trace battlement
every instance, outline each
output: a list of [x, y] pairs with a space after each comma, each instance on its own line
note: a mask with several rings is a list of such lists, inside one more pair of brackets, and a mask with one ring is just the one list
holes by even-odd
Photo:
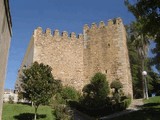
[[104, 21], [100, 21], [98, 25], [97, 24], [93, 22], [90, 27], [86, 24], [84, 25], [83, 29], [84, 31], [91, 30], [95, 30], [108, 27], [112, 26], [113, 28], [113, 26], [122, 24], [122, 19], [120, 18], [116, 18], [114, 19], [109, 19], [105, 25], [105, 22]]
[[[75, 35], [77, 34], [73, 32], [69, 34], [68, 33], [67, 31], [63, 31], [61, 34], [58, 29], [54, 30], [53, 33], [53, 35], [51, 29], [47, 28], [44, 33], [41, 27], [38, 27], [38, 28], [34, 30], [34, 35], [32, 36], [43, 36], [48, 37], [59, 38], [71, 40], [82, 40], [84, 38], [84, 34]], [[95, 31], [103, 28], [111, 27], [122, 24], [122, 19], [120, 18], [116, 18], [114, 19], [109, 19], [105, 25], [105, 22], [104, 21], [100, 21], [98, 25], [96, 23], [92, 23], [90, 27], [86, 24], [84, 25], [83, 30], [84, 31], [90, 30], [94, 31], [95, 29]]]
[[54, 30], [53, 33], [53, 35], [51, 29], [47, 28], [44, 33], [43, 30], [41, 27], [38, 27], [38, 28], [34, 30], [34, 34], [33, 35], [34, 37], [39, 36], [43, 37], [42, 36], [48, 37], [59, 38], [65, 39], [78, 40], [82, 40], [83, 38], [83, 34], [81, 34], [75, 35], [77, 34], [73, 32], [69, 34], [68, 33], [67, 31], [63, 31], [61, 34], [58, 29]]

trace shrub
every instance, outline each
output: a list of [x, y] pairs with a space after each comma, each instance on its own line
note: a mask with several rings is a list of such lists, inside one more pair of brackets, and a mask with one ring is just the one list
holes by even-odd
[[83, 97], [81, 101], [81, 105], [82, 104], [86, 107], [96, 109], [100, 108], [105, 106], [107, 97], [109, 92], [109, 88], [108, 83], [106, 79], [106, 75], [101, 73], [96, 73], [92, 78], [90, 82], [90, 84], [85, 85], [82, 91], [83, 91]]
[[116, 91], [118, 94], [118, 90], [122, 88], [123, 87], [122, 83], [118, 80], [114, 80], [111, 84], [110, 87], [115, 89], [115, 93]]
[[55, 96], [54, 96], [52, 100], [51, 105], [54, 111], [54, 115], [56, 116], [56, 120], [72, 120], [73, 118], [72, 110], [67, 106], [75, 105], [71, 103], [75, 103], [73, 102], [77, 103], [79, 103], [75, 101], [78, 101], [80, 97], [80, 93], [74, 88], [69, 86], [64, 86], [66, 87], [62, 87], [60, 91], [59, 90]]
[[54, 110], [55, 108], [54, 114], [56, 118], [56, 120], [73, 120], [73, 114], [71, 109], [65, 105], [60, 104], [54, 107]]
[[128, 108], [131, 103], [131, 98], [127, 98], [129, 99], [124, 99], [126, 100], [122, 101], [124, 105], [123, 104], [124, 108], [124, 109]]
[[14, 97], [10, 95], [9, 98], [9, 99], [8, 103], [13, 104], [14, 102]]
[[60, 93], [61, 97], [65, 100], [67, 101], [71, 100], [74, 101], [78, 101], [80, 97], [80, 93], [74, 88], [69, 86], [64, 86], [66, 87], [62, 88], [62, 91]]

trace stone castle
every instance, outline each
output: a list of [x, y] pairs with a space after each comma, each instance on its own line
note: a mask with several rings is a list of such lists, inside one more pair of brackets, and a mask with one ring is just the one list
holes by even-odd
[[[90, 28], [86, 24], [83, 29], [83, 34], [79, 34], [78, 37], [73, 31], [70, 35], [65, 31], [60, 35], [59, 31], [56, 29], [52, 35], [50, 28], [43, 32], [41, 27], [39, 27], [35, 30], [30, 42], [26, 53], [20, 69], [18, 74], [20, 75], [24, 66], [29, 66], [35, 61], [46, 64], [50, 65], [52, 68], [53, 76], [57, 79], [62, 80], [63, 85], [69, 85], [74, 87], [80, 91], [86, 83], [87, 84], [91, 78], [95, 73], [100, 72], [106, 74], [107, 79], [111, 84], [111, 81], [118, 79], [122, 82], [123, 86], [123, 90], [128, 96], [128, 94], [132, 95], [132, 84], [129, 61], [128, 52], [126, 41], [126, 32], [121, 18], [116, 19], [108, 21], [107, 25], [101, 21], [98, 26], [93, 22]], [[15, 86], [18, 86], [18, 79]]]

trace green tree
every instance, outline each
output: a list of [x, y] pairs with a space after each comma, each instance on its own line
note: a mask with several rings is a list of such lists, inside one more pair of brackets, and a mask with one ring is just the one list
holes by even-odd
[[150, 35], [159, 39], [160, 35], [159, 33], [160, 29], [160, 4], [159, 0], [137, 0], [133, 2], [134, 1], [129, 0], [125, 0], [125, 4], [130, 12], [132, 12], [132, 14], [136, 17], [138, 24], [139, 22], [142, 26], [142, 30], [144, 34], [145, 33], [150, 34]]
[[86, 106], [91, 107], [97, 108], [100, 107], [104, 107], [105, 102], [109, 93], [109, 88], [108, 83], [106, 79], [106, 75], [101, 73], [96, 73], [92, 78], [90, 82], [90, 84], [85, 85], [82, 91], [83, 91], [84, 97], [84, 101]]
[[139, 47], [143, 46], [140, 39], [136, 38], [137, 36], [138, 38], [138, 33], [140, 34], [136, 27], [136, 23], [134, 22], [130, 24], [130, 26], [126, 26], [128, 36], [127, 39], [129, 55], [131, 68], [132, 78], [133, 88], [133, 92], [134, 98], [139, 98], [143, 96], [142, 91], [143, 93], [142, 76], [142, 71], [143, 69], [147, 71], [148, 72], [147, 79], [149, 93], [151, 94], [154, 88], [153, 83], [153, 82], [157, 81], [153, 75], [157, 74], [155, 73], [154, 73], [152, 68], [151, 59], [147, 57], [147, 47], [149, 43], [149, 40], [148, 42], [146, 37], [146, 41], [144, 41], [146, 45], [143, 45], [146, 46], [146, 51], [145, 60], [138, 51], [139, 51]]
[[142, 31], [145, 34], [147, 34], [153, 38], [151, 39], [154, 39], [156, 43], [156, 47], [154, 48], [153, 52], [155, 55], [153, 59], [153, 63], [155, 64], [158, 71], [160, 72], [160, 40], [160, 22], [160, 4], [159, 0], [138, 0], [135, 2], [134, 2], [130, 0], [125, 0], [125, 4], [130, 12], [136, 17], [136, 21], [141, 25]]
[[150, 92], [150, 94], [153, 93], [157, 94], [155, 95], [160, 95], [160, 77], [157, 73], [153, 72], [150, 73], [152, 79], [152, 83], [151, 83], [153, 87], [153, 88]]
[[148, 58], [146, 62], [147, 66], [147, 73], [148, 71], [147, 80], [148, 90], [150, 97], [152, 93], [155, 93], [156, 94], [160, 92], [160, 80], [159, 82], [160, 78], [159, 74], [158, 74], [155, 72], [154, 71], [152, 68], [152, 63], [151, 65], [152, 60]]
[[131, 73], [132, 77], [133, 93], [133, 97], [136, 98], [141, 98], [143, 95], [142, 87], [142, 83], [141, 68], [141, 59], [139, 57], [137, 50], [135, 46], [131, 41], [129, 38], [127, 42], [128, 45], [129, 59], [130, 57], [129, 61], [130, 59]]
[[25, 97], [26, 98], [32, 102], [35, 108], [35, 117], [34, 119], [36, 120], [37, 114], [37, 110], [40, 104], [44, 104], [48, 103], [51, 97], [56, 93], [57, 89], [58, 89], [56, 85], [57, 85], [58, 81], [54, 80], [54, 79], [51, 72], [52, 70], [53, 69], [49, 66], [42, 63], [35, 62], [28, 68], [23, 70], [22, 83], [23, 92], [22, 92]]
[[137, 53], [139, 61], [137, 61], [141, 63], [139, 64], [140, 66], [139, 70], [140, 70], [139, 72], [141, 76], [141, 79], [143, 84], [142, 85], [144, 98], [146, 97], [145, 95], [145, 91], [144, 89], [145, 85], [144, 80], [144, 76], [142, 75], [142, 71], [146, 70], [146, 66], [145, 62], [147, 58], [148, 52], [149, 40], [148, 36], [142, 32], [142, 28], [141, 24], [140, 24], [137, 22], [132, 22], [129, 27], [128, 33], [128, 37], [130, 44], [133, 44], [134, 45], [136, 50], [138, 54]]

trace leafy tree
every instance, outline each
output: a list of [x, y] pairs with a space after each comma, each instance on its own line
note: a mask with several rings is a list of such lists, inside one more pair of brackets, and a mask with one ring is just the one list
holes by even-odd
[[137, 50], [135, 46], [128, 37], [127, 45], [128, 43], [128, 49], [130, 61], [131, 71], [132, 78], [133, 92], [133, 97], [136, 98], [140, 98], [144, 95], [141, 93], [143, 93], [142, 88], [142, 83], [141, 68], [141, 59], [139, 57]]
[[37, 110], [40, 104], [44, 104], [48, 103], [50, 99], [56, 92], [58, 90], [57, 85], [60, 82], [55, 80], [54, 79], [51, 72], [52, 70], [53, 69], [49, 66], [42, 63], [35, 62], [28, 68], [23, 70], [22, 83], [21, 85], [23, 89], [23, 92], [22, 92], [25, 97], [26, 98], [32, 102], [35, 108], [35, 120], [36, 120], [37, 114]]
[[147, 66], [147, 73], [148, 71], [147, 78], [147, 82], [149, 95], [151, 96], [152, 93], [158, 94], [160, 91], [160, 80], [159, 82], [160, 78], [160, 77], [158, 73], [154, 72], [154, 70], [152, 68], [151, 64], [152, 60], [150, 59], [149, 59], [146, 61], [147, 63], [146, 62]]
[[160, 77], [157, 73], [154, 72], [150, 73], [150, 74], [153, 80], [152, 84], [153, 88], [151, 91], [151, 93], [155, 93], [156, 95], [160, 95]]
[[[140, 31], [136, 27], [136, 22], [134, 22], [129, 25], [131, 26], [126, 26], [127, 31], [128, 35], [127, 39], [129, 55], [131, 68], [132, 78], [133, 88], [133, 92], [134, 98], [139, 98], [143, 96], [142, 91], [143, 93], [143, 86], [142, 82], [143, 78], [142, 74], [142, 70], [146, 70], [148, 72], [147, 79], [149, 93], [151, 94], [153, 89], [154, 89], [153, 82], [158, 81], [153, 78], [158, 78], [152, 76], [156, 74], [156, 73], [153, 72], [152, 66], [151, 62], [152, 62], [150, 58], [149, 57], [148, 59], [146, 54], [145, 57], [141, 57], [143, 56], [141, 55], [138, 48], [142, 46], [141, 39], [137, 38]], [[147, 47], [149, 43], [149, 42], [146, 37], [146, 41], [144, 41], [146, 50], [147, 51]], [[147, 52], [145, 53], [147, 54]]]
[[104, 106], [106, 100], [109, 93], [109, 88], [108, 83], [106, 79], [106, 75], [101, 73], [96, 73], [92, 78], [90, 82], [90, 84], [85, 85], [82, 91], [83, 91], [84, 97], [84, 101], [86, 106], [90, 107], [94, 107], [96, 108]]
[[155, 55], [153, 59], [153, 63], [156, 65], [157, 71], [158, 69], [160, 73], [160, 70], [160, 38], [160, 20], [160, 4], [159, 0], [138, 0], [135, 2], [134, 2], [130, 0], [125, 0], [125, 4], [128, 8], [129, 11], [133, 13], [133, 14], [136, 18], [137, 22], [141, 25], [142, 31], [145, 34], [147, 34], [153, 38], [151, 39], [154, 39], [156, 43], [156, 47], [154, 48], [153, 52]]
[[[140, 24], [137, 22], [132, 22], [128, 28], [128, 41], [130, 42], [127, 42], [131, 44], [129, 45], [133, 45], [132, 48], [136, 50], [138, 56], [136, 57], [139, 59], [137, 59], [140, 64], [135, 63], [134, 65], [136, 64], [141, 66], [139, 67], [135, 66], [133, 67], [139, 68], [138, 72], [141, 74], [138, 75], [141, 75], [139, 80], [142, 80], [142, 85], [144, 98], [145, 96], [146, 98], [144, 88], [144, 77], [141, 73], [142, 73], [142, 71], [146, 70], [146, 66], [145, 61], [146, 61], [148, 52], [149, 40], [148, 36], [142, 32], [142, 28], [141, 24]], [[134, 72], [136, 71], [131, 71]], [[136, 47], [133, 47], [134, 46]]]
[[125, 0], [125, 4], [128, 8], [129, 11], [133, 13], [133, 14], [136, 18], [138, 23], [140, 23], [142, 26], [142, 31], [145, 33], [149, 34], [154, 37], [160, 37], [159, 30], [160, 32], [160, 4], [159, 0], [136, 0], [136, 2], [134, 2], [130, 0]]
[[[155, 65], [155, 66], [159, 73], [160, 73], [160, 43], [156, 43], [156, 46], [152, 51], [155, 56], [152, 58], [152, 64]], [[160, 39], [159, 40], [160, 42]]]

